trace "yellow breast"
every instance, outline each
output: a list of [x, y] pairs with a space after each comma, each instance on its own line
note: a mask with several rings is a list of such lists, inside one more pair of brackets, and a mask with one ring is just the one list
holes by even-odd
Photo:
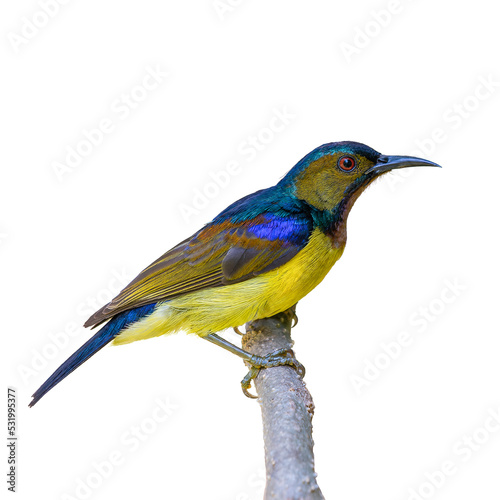
[[284, 265], [274, 270], [243, 282], [221, 287], [202, 290], [173, 299], [159, 306], [154, 313], [127, 328], [114, 340], [114, 344], [121, 344], [183, 330], [189, 333], [194, 333], [202, 336], [238, 326], [252, 320], [271, 316], [287, 309], [299, 301], [320, 283], [337, 260], [341, 257], [344, 247], [338, 248], [332, 247], [331, 240], [317, 228], [312, 234], [306, 247]]

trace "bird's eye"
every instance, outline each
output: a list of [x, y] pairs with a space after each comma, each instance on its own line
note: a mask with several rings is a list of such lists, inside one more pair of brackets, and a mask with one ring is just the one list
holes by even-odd
[[356, 166], [356, 162], [354, 158], [350, 156], [342, 156], [338, 161], [338, 166], [342, 171], [347, 172], [352, 171]]

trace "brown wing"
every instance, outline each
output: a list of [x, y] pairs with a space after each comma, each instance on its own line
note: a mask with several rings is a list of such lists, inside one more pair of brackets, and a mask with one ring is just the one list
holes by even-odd
[[229, 285], [281, 266], [295, 256], [305, 244], [309, 235], [308, 229], [301, 243], [278, 239], [271, 240], [254, 236], [245, 226], [226, 223], [208, 226], [170, 250], [144, 270], [109, 303], [91, 316], [84, 326], [96, 326], [121, 312], [144, 305], [171, 299], [179, 295], [207, 288]]

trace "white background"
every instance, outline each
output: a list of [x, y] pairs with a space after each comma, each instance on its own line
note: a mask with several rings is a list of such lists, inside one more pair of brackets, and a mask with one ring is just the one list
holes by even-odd
[[[315, 400], [314, 435], [318, 481], [327, 499], [499, 499], [500, 426], [488, 416], [499, 412], [498, 249], [498, 127], [500, 83], [498, 17], [491, 2], [413, 1], [307, 2], [221, 1], [219, 12], [210, 0], [185, 2], [75, 0], [53, 7], [50, 20], [36, 1], [22, 0], [2, 6], [0, 239], [3, 353], [7, 370], [6, 383], [19, 390], [18, 499], [85, 498], [81, 481], [92, 483], [87, 498], [254, 499], [263, 497], [263, 448], [259, 404], [242, 396], [239, 383], [246, 370], [240, 360], [202, 340], [181, 335], [103, 349], [31, 409], [26, 407], [34, 390], [92, 333], [80, 327], [88, 316], [139, 271], [239, 197], [277, 182], [304, 154], [327, 141], [360, 140], [385, 154], [419, 154], [444, 166], [386, 176], [362, 196], [350, 215], [347, 251], [323, 283], [298, 305], [299, 324], [293, 333], [298, 357], [307, 368], [306, 382]], [[104, 118], [114, 126], [79, 164], [61, 174], [54, 169]], [[211, 174], [225, 169], [229, 161], [238, 166], [225, 187], [210, 186]], [[211, 193], [202, 210], [187, 217], [182, 210], [191, 205], [197, 189]], [[139, 88], [149, 69], [167, 73], [153, 90]], [[293, 116], [279, 132], [265, 131], [277, 110]], [[106, 462], [111, 455], [122, 459], [105, 478], [96, 474], [94, 463]], [[157, 398], [170, 401], [175, 408], [161, 424]], [[130, 437], [135, 425], [147, 432], [136, 451]], [[255, 154], [248, 152], [248, 136], [264, 138]], [[141, 101], [123, 110], [122, 94], [132, 94]], [[398, 350], [392, 343], [405, 331], [410, 343]], [[352, 381], [367, 374], [371, 377], [358, 392]], [[394, 346], [393, 360], [385, 356], [381, 344]], [[447, 461], [453, 474], [434, 474]], [[386, 368], [364, 372], [375, 361]]]

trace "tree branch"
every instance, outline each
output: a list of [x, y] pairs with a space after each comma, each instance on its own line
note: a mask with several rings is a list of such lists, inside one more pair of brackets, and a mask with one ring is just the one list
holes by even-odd
[[[265, 448], [266, 475], [267, 479], [264, 499], [295, 500], [319, 500], [324, 498], [316, 481], [316, 474], [314, 470], [314, 462], [312, 432], [312, 418], [314, 411], [314, 404], [312, 398], [303, 381], [293, 368], [286, 366], [262, 369], [254, 382], [261, 406]], [[242, 340], [242, 347], [251, 353], [263, 356], [279, 349], [292, 349], [293, 343], [290, 334], [292, 319], [295, 315], [295, 306], [287, 311], [272, 317], [247, 323], [246, 332]]]

